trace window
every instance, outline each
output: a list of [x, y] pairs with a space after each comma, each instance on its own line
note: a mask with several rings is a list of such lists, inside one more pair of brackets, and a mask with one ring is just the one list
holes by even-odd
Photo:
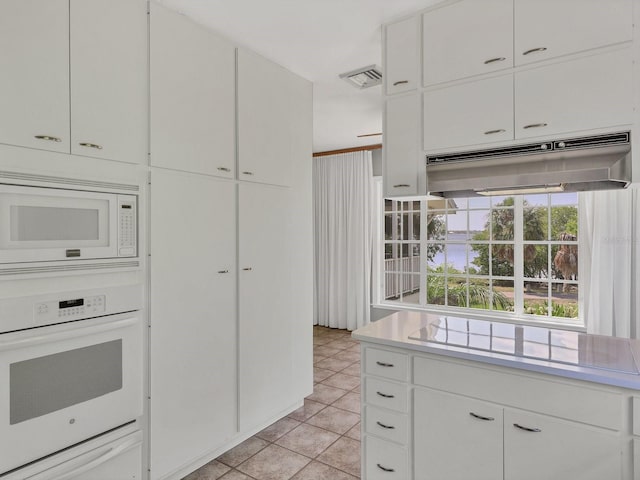
[[516, 196], [476, 197], [467, 199], [431, 200], [384, 200], [384, 300], [388, 302], [459, 310], [499, 312], [504, 315], [551, 321], [575, 321], [579, 318], [578, 299], [578, 210], [576, 193]]

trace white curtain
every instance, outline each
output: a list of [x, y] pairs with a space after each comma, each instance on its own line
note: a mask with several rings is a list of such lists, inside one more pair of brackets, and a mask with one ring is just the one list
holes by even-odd
[[370, 322], [370, 289], [372, 234], [371, 201], [372, 193], [372, 162], [370, 150], [314, 158], [313, 182], [314, 187], [315, 255], [315, 324], [337, 328], [354, 330]]
[[582, 277], [584, 316], [588, 332], [598, 334], [630, 338], [638, 338], [640, 334], [640, 300], [638, 299], [640, 283], [640, 190], [632, 187], [626, 190], [580, 193], [579, 198], [580, 217], [579, 224], [579, 233], [581, 253], [579, 257], [579, 273]]

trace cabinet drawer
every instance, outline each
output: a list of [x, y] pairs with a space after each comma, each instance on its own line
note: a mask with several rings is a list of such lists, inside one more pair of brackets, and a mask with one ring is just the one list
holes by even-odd
[[408, 357], [404, 354], [371, 348], [365, 349], [365, 373], [375, 375], [382, 377], [403, 381], [408, 381]]
[[409, 478], [408, 473], [408, 453], [406, 449], [392, 443], [368, 436], [365, 439], [365, 474], [363, 478], [370, 480], [406, 480]]
[[406, 385], [386, 381], [371, 377], [366, 377], [364, 383], [365, 383], [364, 402], [374, 405], [405, 413], [408, 411], [408, 394]]
[[388, 411], [375, 407], [365, 406], [365, 430], [367, 434], [372, 434], [401, 444], [406, 445], [408, 441], [408, 420], [407, 415]]
[[[567, 383], [559, 377], [556, 381], [537, 378], [530, 374], [524, 375], [496, 371], [467, 363], [447, 362], [421, 357], [415, 357], [414, 366], [414, 383], [420, 385], [506, 405], [516, 406], [520, 408], [610, 429], [618, 430], [622, 427], [623, 404], [623, 396], [618, 393]], [[517, 371], [510, 368], [511, 373]]]

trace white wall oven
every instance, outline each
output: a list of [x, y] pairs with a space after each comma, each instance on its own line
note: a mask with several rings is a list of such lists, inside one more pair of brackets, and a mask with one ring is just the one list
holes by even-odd
[[[143, 324], [140, 313], [142, 294], [141, 285], [122, 285], [117, 287], [0, 300], [0, 442], [0, 478], [23, 478], [46, 458], [62, 451], [68, 456], [79, 448], [79, 458], [69, 459], [65, 468], [57, 466], [58, 475], [39, 471], [33, 478], [94, 478], [90, 472], [104, 463], [103, 469], [119, 468], [115, 458], [130, 462], [134, 450], [140, 451], [137, 443], [131, 439], [107, 448], [99, 441], [101, 437], [123, 428], [136, 431], [143, 409]], [[141, 458], [138, 454], [134, 467], [130, 467], [127, 474], [117, 478], [139, 478]], [[92, 442], [96, 450], [93, 454], [86, 451], [85, 442]]]

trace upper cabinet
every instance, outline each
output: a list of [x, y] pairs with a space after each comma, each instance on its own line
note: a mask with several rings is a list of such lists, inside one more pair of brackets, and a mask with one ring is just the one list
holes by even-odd
[[155, 166], [229, 178], [235, 178], [235, 46], [182, 15], [152, 2], [150, 32], [151, 164]]
[[0, 59], [0, 143], [70, 153], [69, 76], [69, 0], [4, 0], [0, 5], [0, 45], [4, 45]]
[[423, 16], [423, 81], [426, 86], [513, 67], [513, 0], [464, 0], [426, 12]]
[[385, 66], [383, 78], [385, 77], [386, 91], [388, 95], [416, 89], [418, 84], [418, 50], [419, 26], [417, 17], [411, 17], [385, 26]]
[[0, 6], [0, 42], [12, 48], [5, 48], [0, 60], [0, 142], [14, 145], [135, 163], [146, 161], [147, 140], [147, 5], [145, 0], [5, 0]]
[[515, 65], [521, 65], [599, 47], [628, 41], [632, 39], [632, 0], [585, 1], [581, 0], [514, 0], [515, 38]]
[[295, 96], [290, 95], [290, 90], [297, 87], [298, 82], [307, 82], [282, 67], [248, 50], [238, 49], [237, 57], [238, 133], [238, 179], [254, 182], [286, 186], [291, 185], [291, 150], [294, 142], [293, 133], [295, 129], [296, 115]]
[[71, 153], [81, 155], [135, 163], [145, 162], [148, 148], [148, 117], [147, 0], [70, 0], [70, 16], [71, 40], [70, 44], [71, 100]]
[[417, 128], [419, 124], [420, 106], [417, 93], [388, 98], [385, 106], [384, 164], [384, 193], [386, 197], [413, 195], [418, 195], [420, 174], [422, 170], [420, 161], [421, 157], [418, 142], [418, 133]]

